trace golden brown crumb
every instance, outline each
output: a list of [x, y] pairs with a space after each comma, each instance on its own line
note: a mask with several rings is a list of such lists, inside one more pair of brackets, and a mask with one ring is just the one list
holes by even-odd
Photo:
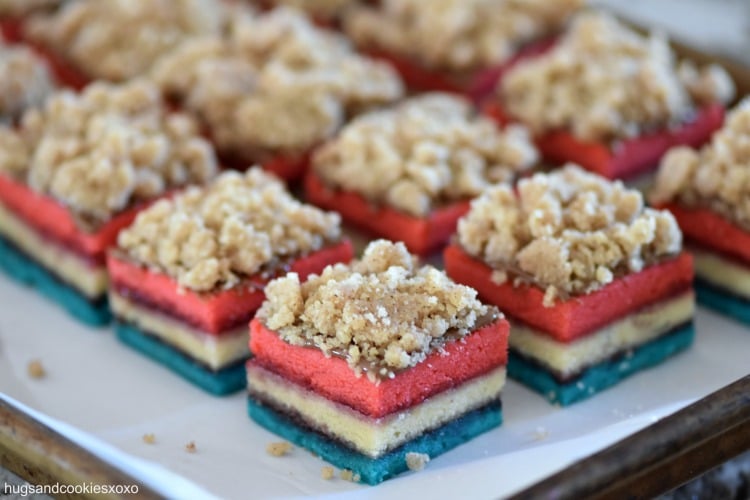
[[175, 278], [180, 286], [197, 291], [210, 291], [218, 287], [229, 288], [237, 284], [245, 277], [258, 273], [265, 266], [276, 260], [294, 257], [318, 250], [327, 244], [341, 237], [340, 216], [297, 201], [277, 178], [256, 167], [243, 174], [236, 172], [225, 172], [205, 188], [192, 187], [168, 200], [161, 200], [139, 214], [133, 224], [119, 234], [118, 245], [131, 259], [161, 271]]
[[327, 480], [332, 480], [335, 474], [335, 470], [333, 467], [329, 466], [325, 466], [322, 468], [321, 475], [322, 479]]
[[750, 146], [750, 99], [746, 98], [729, 114], [722, 129], [714, 134], [710, 143], [698, 151], [685, 147], [673, 148], [663, 159], [659, 170], [654, 188], [650, 195], [650, 202], [657, 204], [676, 202], [689, 207], [708, 207], [744, 228], [750, 228]]
[[145, 81], [139, 80], [123, 85], [96, 83], [89, 86], [79, 95], [66, 90], [53, 94], [41, 109], [31, 109], [24, 113], [19, 129], [0, 128], [0, 145], [9, 147], [9, 153], [0, 154], [0, 170], [26, 182], [35, 191], [53, 197], [68, 207], [83, 225], [95, 226], [107, 221], [115, 214], [141, 201], [152, 199], [171, 189], [193, 183], [202, 183], [213, 177], [217, 171], [216, 157], [210, 144], [200, 136], [197, 123], [184, 114], [166, 112], [157, 87]]
[[122, 81], [144, 74], [156, 59], [185, 39], [202, 34], [218, 33], [224, 21], [222, 3], [216, 0], [117, 0], [113, 1], [86, 0], [68, 3], [62, 9], [50, 15], [33, 18], [26, 29], [32, 38], [45, 44], [60, 52], [88, 75], [114, 81]]
[[155, 435], [152, 433], [147, 433], [142, 436], [142, 439], [144, 443], [149, 444], [155, 444], [156, 440]]
[[580, 0], [532, 0], [518, 1], [496, 0], [435, 0], [427, 2], [423, 0], [382, 0], [380, 7], [363, 7], [355, 9], [345, 15], [345, 30], [360, 46], [382, 48], [400, 55], [407, 55], [428, 66], [456, 70], [472, 69], [501, 63], [508, 59], [521, 46], [533, 40], [554, 34], [584, 2]]
[[36, 359], [29, 362], [27, 366], [27, 372], [30, 377], [34, 379], [40, 379], [46, 377], [46, 371], [41, 361]]
[[196, 453], [197, 451], [197, 447], [194, 441], [189, 441], [185, 446], [185, 451], [188, 453]]
[[519, 126], [512, 126], [501, 131], [493, 121], [476, 115], [467, 100], [450, 94], [432, 93], [408, 100], [391, 109], [372, 112], [361, 116], [345, 126], [336, 138], [318, 150], [313, 159], [314, 170], [327, 184], [349, 191], [355, 191], [376, 202], [383, 202], [411, 215], [426, 216], [437, 203], [472, 198], [494, 183], [514, 180], [516, 176], [536, 164], [539, 156], [525, 129]]
[[406, 454], [405, 458], [408, 469], [412, 471], [420, 471], [424, 469], [426, 465], [430, 460], [429, 455], [421, 453], [410, 452]]
[[344, 353], [350, 366], [359, 373], [364, 365], [370, 365], [367, 375], [373, 379], [392, 375], [393, 370], [408, 368], [424, 360], [429, 353], [445, 345], [447, 332], [462, 337], [473, 330], [479, 318], [488, 314], [490, 310], [477, 299], [475, 290], [452, 282], [444, 273], [430, 266], [421, 267], [402, 243], [379, 240], [369, 244], [361, 260], [327, 267], [320, 275], [313, 275], [303, 284], [295, 272], [273, 281], [266, 286], [266, 300], [257, 315], [271, 330], [277, 331], [282, 339], [294, 345], [314, 345], [328, 355], [335, 352]]
[[52, 92], [54, 86], [47, 64], [29, 48], [20, 45], [6, 46], [0, 37], [0, 75], [4, 75], [0, 79], [0, 122], [18, 117], [24, 109], [40, 104], [48, 94]]
[[611, 182], [571, 164], [550, 174], [538, 174], [519, 182], [516, 194], [510, 185], [497, 185], [473, 201], [470, 213], [459, 222], [458, 233], [460, 243], [467, 252], [494, 267], [530, 281], [545, 290], [544, 304], [549, 307], [559, 295], [592, 292], [612, 281], [617, 274], [640, 271], [645, 265], [679, 253], [682, 247], [682, 236], [674, 218], [669, 212], [645, 208], [642, 195], [638, 191], [625, 188], [620, 181]]
[[166, 93], [179, 99], [207, 123], [218, 146], [223, 150], [304, 151], [330, 136], [344, 122], [345, 116], [365, 108], [393, 101], [403, 96], [403, 86], [393, 69], [386, 64], [365, 58], [354, 52], [344, 37], [318, 28], [300, 12], [285, 8], [279, 8], [266, 14], [255, 16], [239, 16], [233, 24], [228, 37], [205, 37], [187, 41], [154, 66], [153, 77]]
[[643, 36], [626, 27], [609, 14], [588, 12], [576, 17], [570, 29], [551, 52], [516, 66], [504, 76], [500, 89], [504, 107], [538, 134], [555, 129], [567, 129], [583, 140], [608, 140], [639, 135], [643, 130], [683, 122], [696, 107], [711, 102], [728, 102], [734, 96], [734, 87], [728, 74], [716, 65], [699, 70], [689, 62], [677, 64], [675, 55], [664, 37], [654, 34]]
[[359, 482], [360, 478], [360, 474], [353, 473], [353, 471], [346, 469], [342, 469], [340, 472], [340, 478], [347, 481], [354, 482]]
[[266, 450], [268, 454], [275, 457], [279, 457], [287, 455], [293, 448], [291, 444], [287, 442], [274, 442], [267, 445]]

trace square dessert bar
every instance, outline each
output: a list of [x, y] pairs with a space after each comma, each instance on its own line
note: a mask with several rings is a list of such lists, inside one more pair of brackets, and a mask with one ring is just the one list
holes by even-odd
[[359, 5], [344, 12], [343, 29], [365, 53], [390, 62], [398, 71], [411, 91], [439, 91], [463, 94], [478, 101], [490, 94], [504, 73], [517, 62], [542, 54], [552, 47], [556, 36], [570, 18], [584, 3], [580, 0], [548, 0], [544, 2], [508, 2], [504, 0], [459, 0], [441, 1], [440, 5], [417, 0], [384, 0], [373, 6]]
[[725, 105], [734, 97], [734, 85], [728, 74], [719, 66], [713, 65], [699, 69], [690, 61], [677, 62], [667, 39], [653, 34], [644, 36], [623, 25], [606, 13], [586, 12], [576, 16], [568, 30], [552, 50], [534, 59], [517, 64], [507, 72], [498, 88], [498, 98], [487, 105], [487, 112], [502, 122], [517, 121], [526, 125], [534, 132], [537, 144], [545, 160], [557, 164], [572, 162], [610, 179], [630, 179], [652, 173], [668, 148], [682, 144], [700, 147], [723, 122]]
[[352, 248], [348, 241], [341, 240], [339, 217], [298, 202], [285, 189], [280, 180], [253, 167], [244, 174], [229, 172], [223, 174], [207, 187], [190, 189], [167, 200], [162, 200], [140, 214], [132, 225], [120, 234], [117, 247], [108, 255], [108, 269], [111, 277], [110, 302], [115, 317], [118, 337], [125, 343], [163, 364], [201, 388], [216, 395], [224, 395], [244, 388], [246, 380], [243, 363], [248, 358], [247, 324], [263, 301], [265, 284], [278, 274], [293, 271], [304, 277], [321, 271], [326, 265], [352, 259]]
[[747, 202], [750, 192], [748, 177], [750, 170], [750, 154], [746, 146], [750, 138], [750, 100], [745, 99], [730, 113], [724, 126], [703, 149], [676, 148], [666, 155], [660, 167], [651, 197], [653, 203], [672, 212], [679, 224], [695, 263], [697, 300], [701, 303], [750, 325], [750, 210]]
[[119, 231], [133, 220], [137, 212], [155, 199], [187, 184], [205, 182], [217, 172], [216, 158], [211, 147], [198, 133], [197, 124], [185, 115], [166, 113], [156, 86], [141, 81], [123, 85], [94, 84], [80, 94], [62, 91], [52, 95], [41, 108], [27, 110], [17, 128], [4, 127], [0, 130], [0, 210], [0, 267], [9, 275], [32, 286], [59, 303], [80, 320], [92, 325], [108, 324], [110, 317], [106, 296], [108, 281], [105, 263], [106, 250], [115, 243]]
[[319, 28], [300, 11], [282, 7], [264, 13], [235, 16], [229, 33], [189, 40], [158, 61], [152, 73], [166, 95], [201, 118], [208, 134], [216, 145], [224, 165], [241, 170], [256, 163], [287, 181], [300, 180], [307, 170], [311, 151], [334, 134], [350, 117], [367, 109], [390, 103], [403, 97], [403, 85], [395, 71], [387, 64], [357, 54], [341, 34]]
[[247, 364], [250, 417], [267, 429], [308, 450], [340, 468], [350, 470], [358, 481], [375, 485], [408, 469], [407, 455], [415, 453], [434, 457], [502, 423], [500, 399], [507, 363], [508, 324], [496, 309], [479, 303], [474, 290], [451, 282], [443, 273], [429, 266], [420, 267], [402, 244], [380, 240], [369, 244], [361, 261], [326, 268], [321, 275], [302, 282], [295, 272], [271, 282], [266, 289], [267, 300], [251, 324], [250, 347], [254, 356]]
[[468, 211], [470, 199], [478, 195], [491, 184], [502, 181], [511, 181], [529, 170], [536, 164], [538, 155], [524, 127], [511, 126], [501, 131], [491, 120], [476, 115], [469, 101], [461, 97], [443, 93], [431, 93], [407, 100], [393, 108], [361, 115], [344, 127], [338, 136], [320, 148], [314, 156], [312, 168], [305, 181], [306, 196], [309, 201], [324, 208], [337, 210], [345, 221], [377, 236], [404, 242], [409, 250], [420, 255], [428, 255], [442, 248], [454, 233], [458, 219]]
[[480, 298], [501, 308], [511, 321], [509, 375], [544, 395], [550, 402], [568, 405], [588, 397], [638, 371], [657, 364], [690, 345], [694, 335], [692, 320], [694, 309], [692, 256], [682, 251], [680, 230], [669, 212], [644, 208], [642, 195], [571, 165], [550, 175], [539, 174], [519, 182], [516, 193], [510, 186], [497, 185], [472, 203], [472, 210], [459, 224], [458, 241], [444, 251], [445, 268], [452, 278], [478, 290]]

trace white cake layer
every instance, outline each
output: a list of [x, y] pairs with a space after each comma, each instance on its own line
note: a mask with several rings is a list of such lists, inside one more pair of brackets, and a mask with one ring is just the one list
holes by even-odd
[[303, 421], [316, 430], [346, 444], [357, 451], [372, 458], [376, 458], [432, 429], [439, 427], [471, 411], [498, 399], [506, 378], [505, 366], [499, 367], [484, 375], [468, 381], [459, 386], [440, 393], [412, 407], [385, 417], [373, 419], [347, 406], [337, 403], [304, 388], [251, 362], [248, 366], [248, 387], [252, 395]]
[[141, 330], [158, 338], [165, 343], [217, 371], [249, 356], [249, 338], [248, 327], [244, 324], [238, 328], [215, 336], [199, 330], [177, 319], [135, 303], [114, 291], [110, 291], [109, 295], [111, 308], [116, 318], [131, 324]]
[[93, 300], [100, 298], [106, 293], [108, 285], [108, 277], [105, 266], [97, 266], [85, 261], [74, 253], [62, 247], [52, 243], [41, 235], [32, 227], [12, 213], [7, 207], [0, 203], [0, 234], [62, 281], [74, 288], [85, 296]]
[[511, 329], [509, 343], [513, 350], [538, 363], [561, 377], [567, 377], [578, 373], [588, 367], [606, 360], [619, 353], [650, 341], [680, 325], [690, 321], [694, 314], [695, 304], [694, 294], [692, 290], [663, 301], [629, 315], [597, 331], [569, 343], [560, 342], [549, 335], [524, 325], [511, 321]]
[[719, 254], [693, 247], [689, 249], [694, 257], [694, 264], [696, 275], [704, 281], [719, 288], [738, 296], [750, 300], [750, 266], [746, 266], [739, 262], [728, 259]]

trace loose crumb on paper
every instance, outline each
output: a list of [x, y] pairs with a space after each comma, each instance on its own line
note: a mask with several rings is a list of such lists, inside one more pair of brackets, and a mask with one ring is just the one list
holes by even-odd
[[405, 458], [408, 469], [412, 471], [420, 471], [424, 469], [426, 465], [430, 460], [429, 455], [421, 453], [410, 452], [406, 454]]
[[325, 466], [324, 468], [323, 466], [321, 473], [321, 477], [325, 480], [329, 480], [333, 479], [335, 473], [335, 469], [333, 467], [329, 466]]
[[142, 441], [147, 444], [155, 444], [156, 438], [155, 439], [155, 434], [151, 433], [147, 433], [142, 436]]
[[290, 443], [286, 442], [275, 442], [269, 444], [266, 449], [267, 453], [272, 456], [279, 457], [286, 455], [291, 451], [293, 447]]
[[36, 359], [29, 362], [27, 367], [27, 371], [29, 376], [34, 379], [40, 379], [46, 377], [46, 371], [40, 360]]
[[197, 447], [194, 441], [189, 441], [185, 446], [185, 451], [189, 453], [196, 453], [197, 451]]
[[541, 441], [549, 437], [549, 432], [545, 427], [539, 426], [541, 427], [537, 427], [533, 433], [533, 439], [536, 441]]

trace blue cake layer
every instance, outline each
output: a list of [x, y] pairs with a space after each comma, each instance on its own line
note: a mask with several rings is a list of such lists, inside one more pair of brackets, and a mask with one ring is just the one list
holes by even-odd
[[33, 287], [49, 299], [59, 304], [77, 319], [91, 326], [105, 326], [111, 321], [111, 315], [106, 295], [94, 302], [69, 285], [63, 282], [53, 274], [4, 238], [0, 237], [0, 268], [9, 276], [22, 283]]
[[742, 322], [746, 324], [750, 324], [750, 301], [741, 298], [735, 295], [720, 289], [702, 280], [697, 279], [694, 286], [696, 293], [696, 298], [699, 303]]
[[128, 324], [116, 321], [115, 330], [120, 341], [167, 367], [195, 385], [212, 394], [219, 396], [227, 395], [238, 391], [246, 387], [246, 373], [243, 360], [219, 371], [213, 371], [158, 339]]
[[371, 458], [349, 448], [319, 433], [298, 425], [288, 417], [250, 397], [248, 401], [248, 413], [253, 420], [268, 430], [299, 446], [312, 452], [328, 462], [342, 469], [347, 469], [360, 476], [360, 481], [367, 484], [375, 485], [407, 470], [405, 455], [410, 452], [426, 454], [433, 458], [454, 448], [502, 424], [502, 409], [499, 401], [484, 406], [406, 443], [397, 449], [377, 459]]
[[694, 338], [694, 328], [692, 322], [633, 350], [632, 355], [624, 356], [595, 365], [587, 369], [573, 381], [561, 383], [550, 373], [543, 368], [511, 351], [509, 358], [508, 369], [509, 376], [532, 388], [546, 397], [550, 402], [566, 406], [587, 398], [615, 384], [636, 372], [658, 364], [673, 355], [691, 345]]

